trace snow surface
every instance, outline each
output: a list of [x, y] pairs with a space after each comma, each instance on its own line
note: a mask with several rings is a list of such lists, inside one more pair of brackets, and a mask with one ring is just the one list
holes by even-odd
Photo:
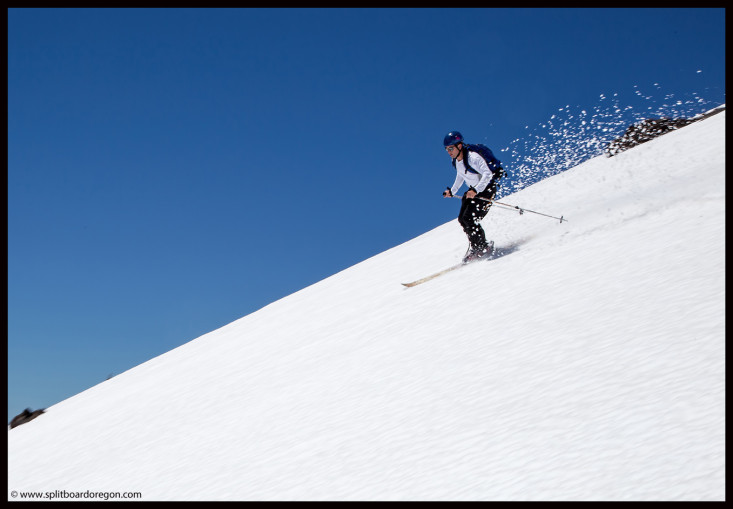
[[278, 301], [53, 406], [43, 416], [8, 432], [9, 500], [14, 492], [140, 492], [145, 500], [725, 500], [724, 384], [725, 112], [609, 158], [599, 157], [505, 197], [501, 201], [569, 219], [565, 222], [495, 206], [483, 222], [490, 238], [509, 253], [495, 260], [475, 263], [411, 289], [400, 285], [456, 264], [466, 249], [465, 237], [455, 220]]

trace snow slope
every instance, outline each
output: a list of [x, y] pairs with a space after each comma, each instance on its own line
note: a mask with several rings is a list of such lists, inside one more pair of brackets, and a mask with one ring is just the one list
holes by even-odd
[[9, 500], [21, 500], [20, 492], [141, 492], [143, 500], [724, 500], [724, 384], [725, 116], [725, 112], [610, 158], [599, 157], [501, 199], [505, 202], [569, 219], [567, 223], [496, 206], [482, 222], [490, 237], [509, 253], [497, 259], [473, 264], [411, 289], [400, 285], [456, 263], [466, 250], [466, 239], [455, 220], [291, 295], [55, 405], [38, 419], [8, 432]]

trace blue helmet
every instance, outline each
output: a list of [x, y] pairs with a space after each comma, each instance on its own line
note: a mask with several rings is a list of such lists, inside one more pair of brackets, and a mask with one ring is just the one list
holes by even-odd
[[446, 147], [451, 145], [455, 145], [459, 143], [465, 143], [463, 137], [461, 133], [457, 131], [450, 131], [444, 138], [444, 146]]

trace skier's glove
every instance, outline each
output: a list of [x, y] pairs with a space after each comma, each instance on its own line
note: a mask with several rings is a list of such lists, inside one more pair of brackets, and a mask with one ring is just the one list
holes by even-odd
[[443, 192], [443, 196], [446, 197], [452, 197], [453, 195], [451, 190], [452, 189], [448, 187], [447, 186], [446, 191]]

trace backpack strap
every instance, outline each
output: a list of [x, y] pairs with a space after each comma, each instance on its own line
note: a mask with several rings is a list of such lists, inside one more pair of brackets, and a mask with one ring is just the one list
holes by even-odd
[[[479, 174], [481, 173], [471, 167], [469, 161], [469, 151], [473, 152], [478, 153], [477, 151], [471, 149], [469, 145], [464, 145], [466, 150], [466, 153], [465, 153], [463, 162], [467, 172], [469, 171], [475, 174]], [[488, 165], [491, 170], [491, 168], [487, 160], [487, 165]], [[492, 172], [493, 174], [493, 169]]]
[[[501, 164], [493, 155], [488, 147], [483, 146], [483, 148], [487, 149], [491, 155], [491, 160], [484, 157], [479, 147], [474, 145], [466, 145], [466, 150], [478, 154], [486, 163], [493, 175], [493, 178], [501, 178], [504, 174]], [[480, 173], [469, 166], [467, 163], [468, 158], [466, 153], [466, 155], [464, 163], [469, 171], [478, 174]]]
[[[481, 173], [470, 166], [468, 155], [469, 151], [477, 154], [484, 159], [486, 163], [493, 175], [492, 179], [497, 180], [501, 178], [506, 174], [500, 162], [495, 157], [488, 161], [481, 153], [479, 148], [473, 145], [464, 143], [464, 156], [463, 161], [466, 173], [470, 172], [478, 175]], [[452, 158], [452, 164], [455, 169], [456, 166], [456, 160]], [[484, 147], [489, 150], [488, 147]]]
[[[464, 153], [463, 161], [465, 169], [465, 173], [471, 172], [477, 175], [481, 173], [471, 167], [468, 161], [468, 153], [469, 149], [467, 144], [464, 143], [463, 151]], [[452, 164], [455, 170], [456, 164], [456, 159], [452, 159]]]

